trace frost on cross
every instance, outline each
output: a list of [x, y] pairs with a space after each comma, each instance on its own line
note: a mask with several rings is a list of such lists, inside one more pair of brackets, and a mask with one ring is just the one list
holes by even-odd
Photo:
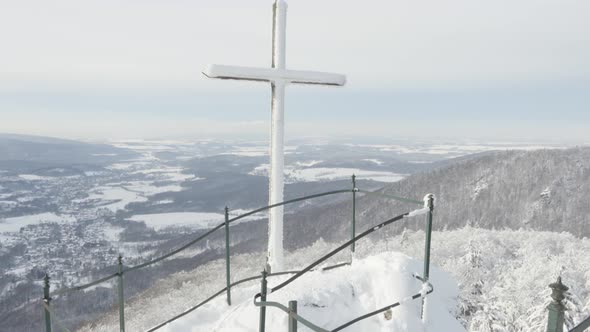
[[[287, 5], [285, 1], [276, 0], [273, 6], [272, 59], [272, 68], [259, 68], [216, 65], [210, 65], [203, 71], [204, 75], [210, 78], [271, 82], [272, 97], [271, 104], [271, 131], [270, 154], [269, 194], [269, 206], [283, 201], [284, 179], [284, 110], [285, 88], [289, 83], [340, 86], [345, 84], [346, 79], [343, 75], [318, 72], [291, 70], [286, 69], [286, 17]], [[284, 270], [283, 253], [283, 206], [270, 209], [269, 214], [269, 236], [268, 245], [267, 268], [275, 273]]]

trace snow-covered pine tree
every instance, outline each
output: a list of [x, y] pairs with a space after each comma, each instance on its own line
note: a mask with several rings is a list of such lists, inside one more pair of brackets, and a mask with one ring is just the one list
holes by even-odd
[[585, 311], [584, 306], [578, 295], [576, 289], [569, 289], [564, 293], [565, 299], [561, 302], [565, 305], [565, 309], [564, 321], [568, 331], [571, 329], [584, 318]]
[[552, 300], [551, 297], [551, 290], [548, 288], [544, 288], [536, 297], [539, 304], [529, 309], [526, 314], [525, 324], [521, 327], [523, 332], [536, 332], [545, 330], [547, 327], [548, 311], [548, 307]]
[[507, 325], [507, 318], [503, 307], [499, 305], [497, 300], [486, 295], [482, 295], [481, 298], [481, 302], [477, 304], [478, 309], [473, 316], [469, 325], [469, 331], [474, 332], [508, 332]]
[[464, 326], [468, 326], [472, 316], [480, 309], [481, 297], [483, 293], [484, 282], [483, 277], [484, 271], [482, 271], [483, 261], [480, 251], [474, 240], [470, 240], [466, 248], [467, 253], [462, 258], [461, 256], [460, 261], [466, 268], [460, 274], [460, 282], [463, 286], [463, 290], [458, 299], [458, 318]]
[[401, 235], [401, 237], [400, 244], [402, 248], [406, 248], [406, 246], [408, 242], [409, 238], [408, 229], [406, 228], [405, 227]]

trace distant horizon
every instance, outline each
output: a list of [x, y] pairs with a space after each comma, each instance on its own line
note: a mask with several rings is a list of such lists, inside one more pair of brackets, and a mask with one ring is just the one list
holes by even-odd
[[[325, 142], [333, 144], [373, 145], [384, 144], [401, 144], [405, 143], [418, 144], [431, 144], [438, 143], [442, 144], [508, 146], [518, 146], [547, 145], [547, 147], [577, 147], [590, 146], [590, 141], [560, 140], [519, 139], [477, 138], [442, 137], [420, 137], [368, 136], [310, 136], [286, 137], [286, 144], [298, 143], [311, 144], [319, 142]], [[190, 136], [170, 136], [150, 137], [98, 138], [86, 138], [51, 135], [44, 135], [24, 133], [0, 132], [0, 137], [7, 136], [13, 136], [25, 138], [30, 137], [42, 139], [48, 139], [67, 140], [85, 143], [102, 143], [106, 144], [113, 143], [165, 143], [170, 145], [186, 143], [192, 141], [209, 141], [218, 142], [223, 141], [247, 143], [257, 143], [268, 144], [270, 141], [269, 137], [262, 135], [240, 135], [236, 136], [230, 135]]]
[[[425, 5], [400, 1], [370, 0], [361, 3], [349, 0], [290, 0], [287, 22], [287, 69], [326, 71], [348, 75], [346, 87], [289, 86], [286, 94], [285, 125], [287, 139], [311, 135], [363, 137], [368, 135], [423, 138], [454, 137], [458, 139], [590, 142], [590, 45], [588, 41], [590, 2], [563, 0], [558, 3], [530, 0], [515, 3], [504, 0], [483, 3], [466, 0], [453, 0]], [[57, 4], [36, 0], [4, 4], [0, 16], [0, 35], [5, 51], [0, 66], [0, 131], [81, 139], [219, 136], [267, 137], [269, 132], [270, 90], [268, 83], [209, 80], [200, 73], [209, 64], [270, 67], [271, 1], [184, 1], [154, 2], [105, 0], [99, 3], [59, 0]]]

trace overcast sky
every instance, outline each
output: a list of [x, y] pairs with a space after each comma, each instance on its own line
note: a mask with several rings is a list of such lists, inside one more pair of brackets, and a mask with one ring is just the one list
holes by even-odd
[[[354, 136], [429, 137], [590, 142], [590, 0], [480, 0], [410, 1], [388, 0], [290, 0], [287, 31], [287, 66], [292, 69], [329, 71], [348, 75], [346, 87], [291, 86], [287, 89], [286, 124], [288, 138], [303, 136]], [[210, 80], [200, 73], [208, 63], [269, 67], [271, 58], [271, 0], [144, 0], [58, 1], [0, 0], [0, 132], [22, 133], [77, 138], [103, 139], [133, 137], [160, 137], [269, 136], [270, 92], [269, 84]]]

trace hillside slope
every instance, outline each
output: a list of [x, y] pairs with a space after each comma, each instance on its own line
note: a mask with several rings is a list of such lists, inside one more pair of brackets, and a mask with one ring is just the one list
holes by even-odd
[[[500, 330], [520, 332], [540, 331], [535, 326], [546, 326], [546, 301], [550, 299], [548, 284], [554, 282], [559, 274], [570, 289], [572, 299], [577, 303], [565, 313], [568, 318], [577, 323], [590, 315], [590, 256], [586, 255], [590, 248], [590, 240], [577, 238], [569, 234], [520, 230], [493, 231], [470, 227], [455, 230], [432, 232], [432, 274], [435, 291], [431, 294], [444, 301], [444, 307], [470, 331], [482, 331], [482, 324], [493, 323]], [[318, 284], [327, 289], [314, 303], [325, 302], [334, 308], [345, 303], [350, 304], [346, 316], [355, 316], [379, 305], [378, 301], [384, 301], [399, 297], [392, 293], [397, 284], [396, 280], [404, 281], [412, 271], [420, 273], [424, 247], [424, 231], [408, 231], [382, 240], [363, 239], [357, 246], [354, 266], [332, 272], [316, 272], [297, 281], [271, 296], [283, 303], [295, 299], [299, 300], [301, 312], [306, 311], [321, 326], [334, 326], [345, 320], [343, 315], [328, 323], [329, 315], [318, 315], [320, 308], [307, 305], [311, 292], [319, 296]], [[157, 282], [154, 286], [125, 303], [127, 329], [131, 331], [146, 330], [190, 308], [224, 287], [225, 268], [223, 259], [218, 259], [184, 272], [179, 272]], [[226, 311], [225, 293], [205, 306], [189, 314], [179, 321], [161, 329], [163, 331], [190, 331], [192, 327], [204, 327], [198, 331], [225, 331], [242, 319], [255, 329], [258, 316], [246, 314], [252, 307], [252, 298], [261, 288], [258, 280], [231, 289], [235, 306]], [[232, 281], [260, 274], [265, 261], [263, 252], [258, 253], [232, 255]], [[333, 249], [337, 244], [318, 241], [311, 246], [286, 254], [287, 269], [298, 269]], [[114, 307], [111, 314], [80, 328], [79, 331], [108, 332], [118, 329], [118, 312]], [[342, 292], [331, 293], [329, 289], [337, 289], [347, 283], [352, 284], [358, 292], [383, 290], [370, 305], [359, 298], [351, 299], [345, 286]], [[368, 277], [362, 269], [370, 261], [392, 262], [403, 256], [408, 254], [407, 265], [369, 264], [374, 268]], [[275, 324], [285, 324], [285, 315], [271, 307], [267, 313], [276, 317]], [[331, 260], [327, 265], [349, 260], [348, 251]], [[349, 272], [337, 283], [332, 281], [340, 271]], [[285, 279], [271, 278], [268, 283], [272, 286]], [[381, 315], [372, 321], [386, 323]], [[218, 330], [206, 328], [223, 323]], [[386, 284], [371, 284], [386, 278]], [[52, 305], [59, 306], [61, 299], [56, 299]], [[458, 298], [456, 291], [455, 281], [459, 287]], [[56, 309], [64, 317], [64, 310]], [[405, 315], [395, 310], [395, 315]], [[405, 265], [405, 272], [398, 268]]]
[[[436, 197], [434, 229], [457, 228], [467, 225], [500, 229], [527, 229], [547, 231], [566, 231], [581, 237], [590, 236], [590, 205], [587, 200], [590, 193], [590, 148], [572, 148], [565, 150], [512, 151], [490, 153], [474, 159], [470, 159], [422, 174], [417, 174], [399, 182], [391, 184], [380, 190], [386, 193], [419, 199], [427, 193], [434, 193]], [[301, 230], [305, 230], [308, 235], [319, 234], [330, 240], [341, 241], [349, 236], [352, 210], [351, 201], [337, 205], [311, 210], [304, 216], [300, 215], [287, 218], [286, 227], [287, 243], [295, 245], [294, 231], [299, 229], [297, 237], [301, 237]], [[357, 199], [357, 229], [364, 229], [377, 222], [416, 208], [410, 205], [374, 196], [365, 196]], [[399, 225], [396, 231], [405, 226], [423, 228], [423, 222]]]

